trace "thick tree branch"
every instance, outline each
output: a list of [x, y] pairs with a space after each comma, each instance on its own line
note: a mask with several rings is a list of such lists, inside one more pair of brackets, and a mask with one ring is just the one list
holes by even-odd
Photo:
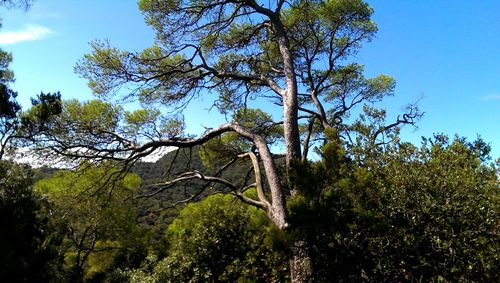
[[[256, 155], [252, 152], [248, 152], [243, 154], [239, 155], [239, 157], [244, 157], [248, 156], [251, 160], [253, 165], [255, 177], [255, 184], [257, 191], [258, 197], [260, 201], [266, 208], [270, 208], [271, 206], [264, 192], [262, 184], [262, 178], [258, 160]], [[265, 210], [268, 211], [268, 209]]]

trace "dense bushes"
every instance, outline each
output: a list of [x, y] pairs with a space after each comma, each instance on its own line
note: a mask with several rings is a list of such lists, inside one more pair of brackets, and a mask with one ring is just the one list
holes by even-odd
[[450, 141], [445, 137], [439, 136], [434, 139], [425, 141], [421, 148], [408, 144], [394, 146], [388, 150], [365, 154], [376, 158], [355, 162], [356, 158], [344, 153], [341, 147], [331, 144], [325, 148], [323, 162], [296, 166], [296, 180], [303, 188], [291, 203], [292, 209], [292, 219], [296, 234], [307, 238], [312, 255], [316, 279], [320, 281], [423, 281], [460, 281], [493, 282], [499, 280], [497, 271], [500, 253], [498, 232], [499, 190], [498, 173], [493, 165], [486, 164], [481, 160], [487, 160], [487, 148], [481, 141], [471, 144], [459, 139]]

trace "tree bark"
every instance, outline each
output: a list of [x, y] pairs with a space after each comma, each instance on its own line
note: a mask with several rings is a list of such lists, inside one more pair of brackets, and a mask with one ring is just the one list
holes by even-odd
[[279, 14], [275, 14], [270, 17], [277, 35], [277, 41], [280, 53], [283, 60], [283, 72], [285, 76], [286, 84], [285, 92], [283, 98], [283, 120], [285, 145], [286, 167], [288, 169], [292, 160], [301, 158], [301, 151], [300, 134], [298, 124], [298, 88], [293, 57], [290, 49], [290, 45], [286, 30], [279, 18]]
[[280, 18], [281, 14], [280, 12], [283, 2], [280, 3], [274, 11], [263, 7], [254, 0], [243, 1], [257, 12], [268, 17], [271, 22], [273, 30], [276, 36], [279, 50], [283, 60], [283, 72], [285, 76], [286, 86], [283, 96], [283, 115], [284, 135], [285, 145], [286, 167], [288, 169], [292, 160], [301, 158], [301, 151], [300, 134], [298, 124], [298, 88], [295, 68], [288, 35], [284, 25]]
[[286, 203], [285, 198], [280, 180], [277, 169], [275, 165], [273, 157], [264, 139], [260, 137], [257, 137], [254, 142], [259, 150], [266, 174], [268, 184], [270, 188], [271, 196], [271, 210], [272, 220], [278, 228], [283, 229], [288, 226], [287, 221]]
[[284, 119], [284, 133], [285, 145], [286, 165], [288, 171], [292, 160], [301, 159], [301, 154], [300, 135], [298, 127], [298, 111], [297, 90], [296, 85], [290, 89], [287, 89], [286, 94], [284, 98], [284, 113], [283, 111]]
[[[290, 48], [289, 40], [284, 27], [279, 19], [274, 19], [275, 28], [278, 36], [278, 44], [281, 55], [283, 59], [283, 69], [286, 80], [286, 90], [283, 99], [283, 117], [286, 164], [286, 176], [288, 174], [292, 161], [301, 159], [301, 150], [300, 133], [298, 125], [298, 87], [293, 58]], [[297, 283], [310, 282], [312, 274], [312, 265], [307, 246], [306, 241], [302, 240], [298, 240], [293, 243], [291, 248], [292, 256], [290, 261], [291, 283]], [[292, 194], [295, 189], [290, 183]], [[283, 202], [283, 208], [286, 209], [286, 204]], [[279, 18], [279, 14], [275, 15]]]

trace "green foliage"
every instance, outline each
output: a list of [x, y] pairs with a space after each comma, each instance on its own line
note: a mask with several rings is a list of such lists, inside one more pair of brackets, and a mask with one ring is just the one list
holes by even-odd
[[14, 73], [9, 69], [8, 68], [9, 65], [12, 61], [12, 54], [4, 51], [0, 48], [0, 84], [6, 84], [14, 81]]
[[[166, 228], [174, 219], [182, 208], [181, 205], [173, 206], [178, 202], [183, 201], [194, 195], [199, 194], [193, 201], [197, 201], [207, 196], [208, 193], [214, 192], [214, 189], [208, 190], [200, 194], [199, 193], [207, 183], [197, 180], [178, 184], [160, 193], [153, 197], [137, 199], [137, 218], [138, 224], [154, 231], [155, 238], [161, 242]], [[153, 187], [147, 186], [158, 183], [180, 172], [194, 168], [204, 173], [208, 172], [204, 167], [198, 153], [198, 147], [191, 149], [179, 149], [166, 154], [154, 163], [143, 162], [139, 162], [132, 168], [132, 172], [140, 176], [143, 185], [138, 191], [139, 195], [149, 194], [157, 190], [157, 187]], [[166, 167], [170, 169], [167, 175], [165, 173]], [[156, 244], [161, 245], [161, 243]]]
[[[0, 49], [0, 160], [2, 160], [5, 154], [14, 152], [19, 141], [24, 138], [30, 138], [33, 133], [38, 132], [39, 128], [44, 124], [51, 115], [59, 114], [61, 110], [60, 107], [60, 93], [50, 94], [41, 93], [36, 99], [32, 99], [33, 111], [30, 122], [27, 118], [21, 111], [21, 106], [16, 100], [18, 93], [12, 90], [8, 84], [14, 82], [14, 73], [8, 68], [12, 60], [12, 55]], [[2, 0], [0, 4], [6, 7], [20, 7], [24, 6], [27, 10], [31, 3], [31, 0], [18, 1]]]
[[12, 55], [0, 49], [0, 161], [3, 157], [5, 152], [10, 149], [11, 139], [18, 126], [18, 121], [17, 117], [21, 108], [20, 104], [16, 101], [17, 93], [11, 89], [8, 84], [14, 81], [14, 76], [12, 71], [8, 69], [8, 65], [12, 62]]
[[251, 144], [240, 137], [236, 133], [230, 132], [221, 135], [211, 140], [203, 145], [198, 152], [202, 161], [204, 166], [205, 166], [213, 171], [217, 168], [227, 163], [233, 159], [238, 155], [251, 149]]
[[463, 139], [449, 141], [447, 137], [439, 136], [435, 140], [426, 140], [420, 149], [406, 144], [402, 146], [397, 155], [387, 154], [384, 159], [387, 165], [381, 169], [377, 182], [385, 182], [380, 187], [380, 197], [379, 208], [389, 220], [389, 226], [394, 227], [386, 240], [390, 244], [380, 251], [386, 256], [380, 265], [398, 267], [399, 278], [410, 277], [428, 280], [439, 277], [452, 281], [466, 280], [494, 282], [498, 280], [496, 269], [499, 263], [498, 213], [500, 206], [500, 201], [498, 193], [499, 182], [495, 167], [482, 163], [482, 154]]
[[[361, 0], [296, 1], [270, 2], [261, 1], [141, 0], [138, 5], [157, 34], [155, 44], [141, 52], [122, 51], [105, 41], [91, 43], [92, 53], [85, 55], [74, 70], [88, 80], [90, 89], [105, 100], [58, 102], [60, 98], [40, 97], [29, 112], [23, 114], [28, 129], [43, 133], [34, 139], [39, 145], [76, 158], [87, 158], [93, 161], [114, 160], [128, 156], [130, 164], [151, 153], [157, 144], [204, 142], [197, 153], [191, 148], [183, 166], [167, 164], [166, 173], [142, 164], [133, 169], [155, 177], [155, 181], [169, 181], [180, 172], [203, 169], [202, 163], [218, 176], [234, 181], [216, 170], [243, 152], [254, 151], [258, 157], [268, 156], [255, 149], [250, 136], [259, 135], [270, 145], [285, 134], [277, 121], [261, 110], [247, 108], [248, 100], [262, 98], [283, 106], [287, 136], [287, 173], [291, 195], [286, 201], [279, 193], [288, 193], [276, 182], [272, 184], [272, 217], [291, 225], [283, 231], [277, 231], [262, 212], [235, 202], [230, 196], [213, 196], [185, 208], [167, 229], [167, 247], [158, 258], [149, 257], [139, 269], [133, 266], [146, 249], [131, 238], [138, 238], [134, 218], [146, 224], [169, 223], [175, 212], [166, 216], [155, 213], [178, 200], [191, 197], [198, 201], [206, 187], [192, 181], [143, 205], [137, 214], [130, 203], [122, 202], [139, 184], [139, 179], [104, 163], [98, 167], [85, 163], [86, 171], [59, 173], [36, 186], [55, 203], [55, 215], [68, 229], [65, 240], [66, 267], [77, 272], [70, 280], [128, 280], [133, 282], [284, 281], [288, 254], [277, 246], [304, 240], [310, 257], [315, 280], [320, 282], [335, 281], [499, 281], [495, 268], [499, 265], [498, 220], [498, 168], [486, 164], [488, 148], [482, 141], [471, 143], [458, 139], [451, 142], [445, 137], [427, 140], [421, 148], [399, 142], [399, 125], [413, 123], [421, 114], [414, 105], [393, 124], [386, 124], [386, 111], [372, 105], [394, 91], [396, 81], [385, 75], [367, 79], [363, 74], [363, 66], [350, 62], [349, 57], [358, 51], [362, 43], [372, 39], [377, 29], [371, 18], [374, 10]], [[247, 129], [252, 134], [225, 132], [214, 138], [209, 134], [197, 140], [185, 134], [182, 117], [165, 113], [176, 113], [192, 99], [216, 93], [213, 104], [221, 113], [232, 116], [232, 122]], [[320, 162], [290, 160], [292, 156], [300, 157], [300, 138], [311, 134], [314, 140], [329, 141], [323, 147]], [[230, 168], [244, 186], [251, 177], [251, 170], [240, 170], [246, 163]], [[311, 123], [296, 132], [298, 107], [310, 117]], [[119, 103], [138, 100], [144, 108], [128, 112]], [[10, 58], [1, 52], [0, 69], [5, 70]], [[362, 106], [359, 118], [348, 119], [355, 106]], [[118, 268], [125, 271], [106, 277], [105, 273]], [[264, 160], [266, 170], [273, 170], [272, 160]], [[10, 101], [14, 94], [5, 92], [3, 100]], [[180, 151], [163, 160], [175, 161]], [[13, 80], [7, 70], [0, 78]], [[153, 147], [140, 147], [149, 141]], [[142, 190], [148, 193], [158, 185]], [[288, 208], [278, 207], [287, 202]]]
[[235, 201], [233, 196], [213, 195], [198, 203], [194, 203], [185, 207], [174, 221], [168, 228], [166, 235], [169, 245], [167, 253], [167, 257], [154, 264], [146, 262], [142, 269], [128, 272], [131, 282], [205, 282], [209, 281], [228, 282], [237, 282], [258, 281], [266, 282], [277, 281], [281, 282], [286, 276], [286, 254], [273, 249], [276, 245], [275, 234], [279, 234], [267, 218], [263, 212]]
[[[107, 41], [102, 42], [94, 42], [91, 46], [95, 52], [93, 55], [88, 55], [87, 58], [90, 61], [98, 61], [102, 63], [99, 67], [107, 70], [106, 73], [111, 76], [113, 75], [112, 69], [123, 69], [123, 64], [120, 60], [126, 59], [128, 54], [127, 52], [122, 52], [114, 48], [109, 48], [109, 45]], [[88, 85], [95, 93], [100, 94], [107, 92], [111, 86], [106, 82], [89, 81]], [[75, 67], [75, 71], [77, 71], [84, 67], [80, 65]], [[89, 66], [85, 65], [86, 68], [89, 68], [89, 72], [94, 71]]]
[[88, 280], [104, 274], [122, 265], [134, 264], [126, 259], [140, 256], [147, 250], [142, 241], [145, 235], [138, 228], [135, 223], [136, 211], [134, 204], [126, 200], [140, 184], [140, 180], [137, 175], [129, 174], [120, 178], [121, 171], [108, 164], [103, 163], [98, 167], [90, 166], [81, 171], [71, 172], [59, 171], [51, 177], [37, 182], [35, 187], [38, 192], [47, 196], [54, 205], [53, 217], [66, 227], [65, 245], [64, 250], [66, 262], [65, 269], [69, 272], [70, 280]]
[[10, 120], [14, 119], [17, 115], [18, 111], [22, 108], [21, 107], [16, 101], [17, 93], [8, 88], [5, 84], [0, 84], [0, 119], [5, 120]]
[[[328, 1], [298, 1], [283, 11], [283, 16], [285, 24], [291, 31], [293, 42], [297, 49], [305, 49], [322, 48], [321, 52], [326, 53], [329, 48], [342, 49], [344, 48], [349, 50], [342, 59], [358, 48], [358, 44], [354, 44], [354, 36], [356, 35], [369, 41], [377, 30], [376, 24], [370, 20], [373, 10], [368, 4], [361, 1], [337, 0], [330, 0]], [[320, 42], [328, 43], [323, 46], [316, 46]], [[307, 10], [307, 15], [303, 12]], [[332, 42], [329, 42], [331, 36]]]
[[[78, 153], [88, 157], [93, 157], [95, 152], [106, 148], [108, 158], [114, 155], [119, 155], [123, 158], [123, 153], [129, 151], [130, 147], [138, 143], [155, 139], [177, 137], [183, 133], [184, 125], [182, 116], [176, 115], [171, 116], [163, 115], [157, 110], [147, 109], [138, 109], [134, 111], [126, 111], [119, 105], [97, 99], [83, 102], [76, 100], [60, 101], [60, 93], [48, 94], [41, 93], [37, 99], [32, 99], [33, 106], [21, 115], [22, 127], [20, 127], [20, 134], [28, 138], [31, 146], [35, 145], [39, 149], [47, 151], [47, 144], [58, 141], [64, 144], [78, 143], [80, 145], [75, 147], [73, 153]], [[90, 150], [83, 152], [82, 146], [90, 147]]]
[[290, 213], [291, 237], [295, 239], [305, 240], [308, 244], [309, 254], [312, 260], [313, 277], [316, 282], [343, 281], [363, 281], [363, 270], [371, 267], [371, 257], [365, 239], [378, 236], [378, 231], [383, 224], [381, 220], [381, 215], [377, 215], [376, 211], [371, 211], [363, 208], [363, 204], [368, 203], [366, 196], [368, 194], [366, 186], [371, 177], [369, 172], [361, 168], [353, 170], [342, 146], [335, 133], [330, 133], [332, 141], [324, 146], [322, 154], [322, 161], [313, 163], [307, 162], [298, 162], [293, 165], [291, 180], [297, 190], [293, 197], [288, 202]]
[[60, 240], [49, 221], [50, 205], [39, 195], [33, 191], [32, 172], [28, 166], [14, 164], [4, 161], [0, 161], [0, 252], [0, 282], [48, 282], [56, 279], [61, 259], [57, 251]]
[[12, 139], [18, 127], [19, 122], [17, 118], [19, 112], [21, 108], [20, 104], [16, 101], [17, 93], [13, 91], [6, 85], [0, 82], [0, 160], [2, 160], [4, 155], [7, 151], [11, 149], [12, 143]]
[[[370, 41], [377, 30], [376, 24], [371, 20], [373, 9], [365, 2], [358, 0], [301, 1], [285, 2], [279, 9], [275, 3], [259, 3], [240, 1], [223, 2], [219, 1], [176, 1], [142, 0], [138, 3], [147, 23], [156, 31], [156, 40], [154, 45], [139, 52], [122, 51], [106, 41], [98, 41], [91, 44], [92, 53], [85, 55], [74, 70], [87, 79], [93, 92], [108, 98], [112, 95], [116, 97], [120, 88], [125, 85], [137, 90], [122, 97], [134, 98], [145, 104], [151, 105], [160, 104], [176, 110], [179, 104], [184, 105], [206, 91], [215, 92], [214, 103], [222, 113], [235, 115], [239, 110], [246, 109], [248, 100], [270, 97], [268, 92], [276, 90], [272, 85], [284, 88], [283, 84], [287, 79], [283, 71], [284, 61], [280, 48], [279, 38], [286, 36], [296, 71], [300, 92], [314, 92], [316, 96], [332, 110], [329, 120], [341, 118], [351, 107], [346, 101], [366, 100], [371, 103], [393, 93], [395, 80], [385, 75], [369, 79], [362, 76], [363, 66], [349, 63], [347, 59], [358, 51], [364, 41]], [[300, 106], [313, 106], [311, 99], [303, 99]], [[259, 5], [266, 13], [254, 7]], [[342, 101], [347, 109], [342, 110]]]
[[395, 80], [387, 75], [380, 75], [374, 78], [366, 79], [363, 75], [363, 66], [356, 64], [352, 64], [339, 68], [332, 76], [332, 80], [336, 85], [326, 97], [326, 101], [332, 101], [336, 99], [357, 93], [364, 98], [366, 102], [374, 102], [379, 101], [386, 96], [392, 95], [395, 87]]
[[[178, 54], [170, 55], [165, 52], [165, 50], [156, 45], [146, 49], [140, 53], [136, 54], [120, 50], [110, 46], [109, 41], [96, 41], [91, 44], [93, 52], [86, 55], [82, 61], [77, 64], [75, 71], [81, 74], [85, 77], [89, 78], [89, 86], [95, 94], [105, 97], [112, 92], [117, 87], [122, 84], [134, 81], [139, 84], [143, 77], [157, 76], [157, 80], [151, 81], [147, 84], [142, 86], [137, 94], [138, 99], [141, 103], [153, 105], [157, 103], [166, 105], [182, 101], [186, 96], [186, 92], [183, 88], [190, 89], [191, 82], [186, 81], [193, 74], [188, 71], [191, 66], [186, 59], [184, 55]], [[173, 69], [178, 68], [186, 70], [186, 74], [174, 77], [168, 76], [163, 77], [158, 75]], [[107, 78], [103, 79], [96, 78], [90, 79], [91, 75], [102, 71]], [[203, 78], [201, 75], [198, 79], [201, 82]], [[125, 71], [129, 75], [123, 75]], [[199, 77], [200, 72], [196, 72]]]
[[20, 113], [19, 117], [21, 126], [17, 130], [20, 136], [29, 140], [36, 135], [47, 130], [54, 120], [57, 115], [61, 114], [63, 105], [62, 106], [61, 95], [59, 92], [53, 93], [45, 93], [41, 92], [36, 98], [31, 98], [32, 107], [26, 112]]
[[498, 280], [496, 269], [499, 263], [498, 210], [500, 205], [498, 192], [499, 182], [496, 168], [483, 162], [488, 151], [483, 141], [469, 143], [462, 139], [449, 140], [443, 136], [425, 141], [421, 148], [406, 144], [393, 145], [387, 151], [379, 151], [376, 157], [364, 155], [363, 163], [354, 162], [360, 159], [346, 153], [334, 139], [323, 149], [323, 161], [315, 163], [306, 162], [294, 164], [292, 179], [299, 191], [289, 202], [293, 237], [306, 238], [310, 246], [316, 280], [321, 282], [330, 280], [341, 281], [454, 281], [494, 282]]

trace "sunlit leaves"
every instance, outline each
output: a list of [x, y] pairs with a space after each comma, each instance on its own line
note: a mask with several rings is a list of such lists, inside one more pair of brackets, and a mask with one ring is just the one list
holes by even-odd
[[126, 249], [127, 245], [126, 239], [136, 230], [135, 221], [136, 212], [133, 203], [127, 200], [133, 195], [133, 191], [140, 186], [140, 178], [136, 175], [128, 174], [120, 178], [121, 171], [110, 164], [102, 164], [98, 167], [81, 164], [85, 170], [73, 172], [60, 171], [50, 178], [42, 180], [36, 183], [35, 188], [37, 192], [43, 194], [54, 204], [53, 217], [59, 221], [63, 222], [67, 229], [65, 237], [66, 248], [65, 252], [66, 262], [66, 269], [71, 270], [85, 269], [85, 277], [90, 277], [95, 273], [107, 268], [111, 265], [110, 258], [122, 249]]
[[111, 47], [108, 41], [95, 41], [90, 44], [93, 52], [84, 56], [84, 59], [75, 66], [75, 71], [88, 79], [88, 84], [94, 93], [101, 95], [107, 94], [121, 83], [127, 80], [127, 79], [122, 72], [126, 70], [128, 52], [121, 51], [115, 48]]
[[165, 118], [161, 120], [160, 129], [160, 131], [165, 137], [170, 138], [174, 138], [182, 136], [184, 134], [185, 126], [184, 119], [181, 117], [172, 117], [170, 118]]
[[200, 282], [209, 281], [232, 282], [244, 282], [260, 279], [267, 282], [283, 281], [286, 270], [286, 255], [281, 251], [272, 249], [274, 243], [273, 234], [275, 230], [263, 212], [237, 202], [231, 196], [213, 195], [198, 203], [191, 204], [184, 208], [174, 222], [169, 226], [165, 236], [169, 241], [168, 256], [146, 269], [135, 270], [128, 273], [132, 282]]
[[[157, 45], [147, 48], [140, 53], [129, 53], [110, 46], [109, 41], [96, 41], [91, 44], [93, 52], [84, 56], [74, 70], [89, 81], [89, 86], [94, 93], [104, 98], [110, 99], [116, 94], [123, 95], [122, 99], [136, 101], [146, 104], [158, 104], [171, 105], [183, 100], [189, 92], [197, 88], [201, 80], [200, 71], [192, 67], [191, 63], [183, 54], [170, 54]], [[125, 94], [119, 92], [125, 90]], [[122, 89], [126, 84], [127, 88]]]
[[[124, 119], [126, 123], [125, 130], [129, 135], [136, 135], [144, 130], [148, 131], [149, 130], [154, 130], [157, 120], [161, 114], [159, 110], [145, 109], [140, 109], [133, 111], [128, 111], [124, 113]], [[154, 136], [158, 135], [158, 133], [150, 133]]]
[[291, 5], [291, 7], [284, 10], [283, 15], [285, 25], [291, 30], [290, 37], [293, 41], [292, 46], [297, 55], [296, 63], [298, 67], [307, 69], [311, 67], [316, 70], [321, 70], [325, 66], [318, 65], [310, 66], [310, 64], [331, 64], [340, 65], [341, 61], [356, 52], [359, 48], [362, 42], [370, 40], [373, 36], [377, 29], [375, 24], [370, 19], [373, 10], [366, 3], [359, 1], [329, 0], [331, 1], [299, 1]]
[[[88, 165], [83, 164], [82, 167], [88, 169], [77, 172], [66, 172], [62, 171], [55, 174], [53, 177], [37, 182], [35, 187], [38, 192], [49, 196], [55, 201], [61, 197], [62, 205], [68, 205], [68, 209], [74, 204], [83, 201], [93, 203], [94, 206], [101, 206], [111, 199], [108, 198], [121, 200], [126, 196], [131, 194], [134, 189], [138, 188], [140, 181], [139, 177], [133, 174], [127, 174], [123, 180], [118, 179], [120, 172], [119, 168], [114, 168], [112, 164], [103, 164], [99, 167], [90, 166], [90, 168], [86, 168]], [[90, 208], [83, 208], [89, 212], [94, 211]], [[116, 190], [116, 194], [110, 194]]]
[[77, 72], [87, 79], [96, 94], [112, 94], [116, 100], [137, 101], [148, 107], [155, 107], [159, 104], [178, 111], [193, 99], [215, 93], [214, 104], [224, 115], [233, 115], [247, 107], [248, 101], [271, 97], [279, 102], [290, 79], [285, 77], [283, 52], [291, 52], [298, 83], [298, 92], [311, 93], [319, 99], [301, 96], [299, 102], [303, 106], [318, 107], [318, 103], [324, 103], [325, 111], [318, 109], [323, 125], [327, 122], [331, 125], [346, 128], [344, 119], [354, 107], [361, 102], [372, 103], [393, 92], [395, 81], [386, 75], [368, 79], [363, 76], [361, 66], [349, 63], [348, 58], [358, 50], [363, 42], [371, 40], [377, 29], [371, 18], [374, 10], [364, 1], [329, 0], [325, 1], [300, 1], [286, 2], [278, 8], [276, 3], [259, 3], [240, 1], [170, 1], [144, 0], [138, 3], [148, 22], [156, 31], [158, 40], [151, 46], [138, 53], [122, 51], [112, 46], [107, 42], [93, 42], [93, 52], [85, 56], [76, 68]]
[[395, 80], [387, 75], [380, 75], [374, 78], [367, 79], [362, 75], [363, 67], [356, 64], [352, 64], [339, 68], [335, 74], [331, 77], [334, 86], [326, 98], [328, 100], [338, 100], [344, 103], [348, 106], [357, 101], [375, 102], [381, 100], [384, 96], [392, 95], [395, 87]]
[[81, 101], [71, 100], [61, 102], [57, 97], [42, 94], [31, 109], [22, 115], [23, 128], [20, 129], [41, 149], [46, 150], [48, 146], [62, 154], [67, 154], [70, 160], [72, 153], [91, 158], [99, 151], [105, 151], [104, 159], [123, 158], [125, 153], [130, 150], [132, 145], [157, 139], [178, 137], [182, 135], [185, 127], [183, 117], [179, 115], [165, 116], [158, 110], [147, 108], [141, 108], [131, 111], [125, 111], [121, 106], [100, 100]]
[[152, 140], [156, 138], [166, 137], [167, 138], [179, 137], [183, 132], [185, 127], [183, 117], [172, 116], [174, 117], [168, 117], [162, 116], [160, 111], [156, 109], [140, 109], [133, 111], [126, 111], [124, 114], [124, 130], [127, 135], [131, 137], [136, 137], [136, 140], [140, 140], [140, 137]]
[[182, 0], [169, 0], [165, 1], [157, 0], [142, 0], [138, 3], [139, 5], [139, 9], [144, 13], [146, 22], [159, 32], [157, 34], [157, 39], [161, 41], [169, 41], [173, 44], [174, 39], [168, 36], [175, 32], [176, 32], [174, 23], [186, 23], [188, 19], [187, 17], [176, 17], [174, 12], [179, 9], [183, 2]]
[[257, 131], [260, 129], [264, 129], [272, 125], [273, 123], [272, 117], [267, 113], [259, 109], [246, 108], [240, 110], [234, 115], [233, 119], [241, 125], [242, 125], [249, 129], [253, 129]]
[[366, 3], [362, 1], [336, 0], [329, 0], [324, 2], [324, 4], [320, 4], [321, 8], [318, 14], [320, 14], [322, 20], [332, 29], [345, 26], [346, 29], [357, 29], [367, 34], [372, 33], [376, 31], [376, 25], [371, 20], [371, 16], [373, 13], [373, 9]]
[[379, 181], [383, 181], [385, 186], [381, 187], [383, 195], [380, 206], [391, 220], [398, 232], [391, 237], [391, 241], [401, 241], [399, 249], [407, 252], [401, 253], [389, 248], [386, 253], [406, 257], [405, 264], [419, 277], [430, 278], [439, 275], [452, 281], [465, 278], [490, 281], [494, 275], [494, 264], [498, 248], [494, 234], [497, 229], [494, 224], [499, 205], [498, 198], [498, 189], [499, 181], [492, 166], [481, 162], [482, 156], [463, 140], [455, 138], [451, 140], [441, 135], [431, 139], [426, 139], [421, 148], [403, 144], [400, 150], [381, 156], [386, 163], [380, 169]]
[[213, 169], [226, 163], [235, 158], [240, 154], [247, 151], [251, 149], [251, 144], [240, 138], [234, 133], [227, 133], [215, 138], [204, 144], [202, 148], [199, 150], [199, 154], [202, 161], [205, 166], [211, 169]]
[[[90, 79], [90, 83], [96, 93], [106, 93], [127, 83], [139, 83], [137, 94], [142, 102], [161, 101], [167, 104], [196, 93], [200, 87], [208, 87], [200, 76], [203, 68], [207, 72], [203, 79], [209, 79], [213, 75], [222, 99], [238, 93], [258, 94], [264, 84], [260, 79], [262, 75], [279, 81], [283, 79], [281, 57], [277, 44], [275, 25], [261, 15], [253, 18], [249, 15], [258, 14], [247, 2], [222, 2], [152, 1], [140, 1], [139, 6], [146, 16], [146, 20], [157, 30], [158, 44], [138, 54], [123, 52], [111, 47], [106, 43], [93, 43], [93, 54], [86, 55], [77, 70], [86, 77]], [[321, 70], [322, 65], [304, 66], [325, 59], [342, 59], [353, 52], [361, 41], [371, 38], [376, 29], [370, 18], [373, 11], [367, 4], [359, 1], [300, 2], [286, 4], [280, 15], [289, 37], [292, 50], [296, 55], [296, 65], [298, 69], [313, 67], [313, 74]], [[194, 66], [201, 63], [210, 63], [200, 69]], [[177, 88], [180, 84], [185, 90]], [[205, 69], [209, 66], [216, 69]]]
[[113, 106], [112, 104], [94, 100], [82, 103], [76, 100], [71, 100], [64, 103], [64, 110], [58, 119], [58, 126], [68, 128], [68, 130], [73, 130], [75, 134], [84, 136], [86, 131], [92, 133], [92, 132], [99, 133], [105, 131], [112, 131], [116, 129], [118, 125], [120, 115], [122, 110], [119, 106]]

